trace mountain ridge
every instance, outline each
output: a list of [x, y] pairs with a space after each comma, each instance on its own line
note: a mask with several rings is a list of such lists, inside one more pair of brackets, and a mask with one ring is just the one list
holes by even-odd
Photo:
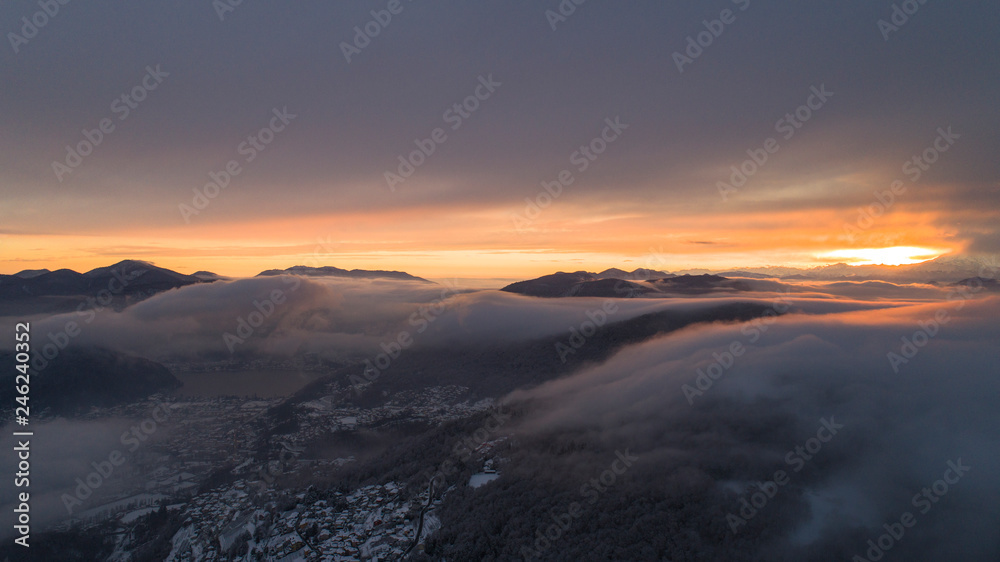
[[0, 275], [0, 300], [11, 300], [29, 298], [83, 296], [112, 298], [118, 296], [127, 296], [141, 293], [146, 296], [178, 287], [205, 282], [194, 276], [186, 275], [139, 260], [124, 260], [112, 265], [97, 268], [81, 273], [65, 268], [25, 277], [23, 272], [13, 275]]
[[336, 277], [360, 279], [388, 279], [414, 281], [429, 283], [434, 282], [400, 271], [374, 270], [364, 270], [358, 269], [348, 270], [332, 266], [312, 267], [298, 265], [283, 270], [277, 269], [266, 270], [260, 273], [255, 277], [283, 275], [299, 275], [311, 277]]

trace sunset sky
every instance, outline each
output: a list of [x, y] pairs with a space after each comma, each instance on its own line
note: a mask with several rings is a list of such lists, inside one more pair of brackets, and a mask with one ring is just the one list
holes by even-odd
[[[24, 43], [11, 40], [8, 32], [20, 34], [27, 7], [13, 3], [0, 4], [0, 27], [9, 41], [0, 51], [0, 274], [40, 268], [86, 270], [125, 259], [140, 259], [183, 272], [207, 270], [230, 276], [301, 264], [404, 271], [425, 277], [525, 277], [559, 270], [652, 267], [668, 270], [773, 265], [808, 267], [834, 263], [906, 263], [941, 256], [1000, 252], [997, 205], [1000, 194], [1000, 40], [998, 3], [926, 3], [895, 31], [880, 30], [879, 20], [892, 21], [892, 2], [851, 1], [828, 5], [721, 0], [688, 4], [586, 2], [553, 26], [546, 14], [557, 2], [403, 2], [386, 25], [370, 23], [389, 2], [352, 3], [284, 2], [279, 5], [245, 2], [220, 17], [210, 1], [187, 4], [69, 3]], [[727, 8], [735, 19], [679, 72], [676, 57]], [[240, 167], [228, 185], [199, 210], [196, 195], [233, 160]], [[401, 184], [387, 179], [418, 146], [434, 148]], [[733, 177], [733, 166], [756, 170], [733, 192], [718, 186]], [[99, 135], [101, 142], [77, 163], [67, 150]], [[564, 171], [571, 180], [554, 199], [542, 190]], [[358, 49], [355, 28], [368, 25], [379, 33]], [[142, 101], [119, 99], [138, 86]], [[588, 160], [580, 147], [604, 150]], [[743, 165], [763, 153], [766, 163]]]

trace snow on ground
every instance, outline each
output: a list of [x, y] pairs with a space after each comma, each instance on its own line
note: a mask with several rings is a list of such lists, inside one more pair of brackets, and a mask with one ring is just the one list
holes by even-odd
[[195, 537], [196, 533], [193, 526], [187, 526], [180, 529], [171, 540], [173, 547], [171, 552], [165, 560], [165, 562], [174, 562], [179, 553], [185, 552], [190, 545], [191, 540]]
[[129, 508], [153, 504], [167, 497], [161, 494], [147, 493], [141, 493], [101, 505], [79, 513], [76, 517], [83, 520], [91, 518], [104, 518], [109, 517], [118, 512], [128, 510]]
[[157, 510], [157, 508], [151, 507], [146, 507], [148, 508], [139, 509], [126, 514], [121, 517], [120, 520], [121, 523], [130, 523], [135, 521], [139, 518], [148, 514], [152, 513]]
[[441, 528], [441, 520], [431, 510], [424, 515], [424, 527], [421, 535], [420, 542], [422, 542], [428, 537], [436, 531]]

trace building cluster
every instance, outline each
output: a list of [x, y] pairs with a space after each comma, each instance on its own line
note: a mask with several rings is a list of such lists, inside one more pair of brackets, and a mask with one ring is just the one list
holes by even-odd
[[181, 513], [185, 523], [172, 539], [172, 550], [167, 560], [173, 562], [223, 560], [300, 560], [315, 562], [397, 559], [412, 545], [421, 498], [405, 499], [400, 495], [401, 489], [394, 483], [362, 487], [348, 494], [334, 493], [332, 498], [309, 501], [305, 492], [288, 497], [282, 492], [271, 489], [256, 490], [253, 482], [240, 480], [230, 485], [199, 496], [187, 504]]
[[493, 403], [492, 399], [484, 399], [473, 402], [462, 398], [467, 396], [468, 388], [454, 385], [429, 387], [418, 391], [402, 391], [393, 395], [382, 405], [370, 408], [359, 408], [343, 404], [337, 398], [340, 388], [334, 383], [328, 387], [330, 394], [301, 404], [303, 412], [297, 416], [298, 430], [292, 435], [273, 436], [274, 445], [278, 445], [282, 442], [299, 445], [315, 441], [333, 432], [354, 430], [360, 428], [385, 428], [395, 423], [418, 422], [437, 424], [466, 417], [489, 408]]
[[[138, 426], [142, 438], [134, 449], [121, 447], [125, 459], [74, 515], [52, 528], [112, 528], [118, 547], [110, 559], [125, 562], [136, 545], [136, 526], [149, 515], [165, 507], [182, 524], [170, 540], [170, 561], [233, 560], [290, 560], [321, 561], [398, 559], [417, 542], [415, 535], [424, 517], [423, 538], [440, 524], [427, 504], [427, 490], [405, 498], [399, 485], [392, 482], [341, 492], [301, 491], [317, 475], [331, 476], [355, 458], [312, 458], [308, 445], [334, 433], [385, 428], [395, 423], [420, 422], [436, 425], [490, 408], [491, 400], [470, 401], [465, 387], [444, 386], [397, 393], [377, 407], [362, 408], [336, 400], [338, 388], [333, 384], [328, 395], [295, 406], [293, 432], [274, 432], [267, 412], [282, 403], [282, 399], [254, 399], [231, 397], [191, 398], [156, 396], [142, 402], [89, 412], [86, 419], [121, 422], [124, 433]], [[158, 404], [157, 423], [147, 423]], [[487, 466], [488, 478], [496, 478], [492, 466]]]

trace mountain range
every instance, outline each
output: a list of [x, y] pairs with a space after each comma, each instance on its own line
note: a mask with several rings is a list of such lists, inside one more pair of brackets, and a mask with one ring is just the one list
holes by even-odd
[[[856, 281], [879, 280], [900, 283], [950, 284], [982, 276], [984, 263], [976, 259], [945, 256], [919, 264], [895, 266], [875, 265], [851, 266], [843, 263], [807, 269], [773, 266], [724, 270], [683, 270], [672, 272], [640, 268], [630, 272], [614, 267], [597, 273], [583, 271], [558, 273], [508, 284], [502, 291], [542, 297], [578, 296], [638, 296], [654, 293], [698, 294], [708, 292], [750, 290], [737, 279], [757, 279], [836, 281]], [[0, 301], [7, 312], [22, 313], [15, 303], [30, 304], [30, 311], [53, 312], [72, 310], [82, 298], [111, 295], [113, 306], [118, 308], [160, 292], [193, 284], [230, 279], [206, 270], [187, 275], [138, 260], [124, 260], [113, 265], [79, 273], [70, 269], [49, 270], [45, 269], [24, 270], [11, 275], [0, 275]], [[309, 267], [300, 265], [284, 269], [272, 269], [261, 272], [256, 276], [296, 275], [312, 277], [332, 277], [354, 279], [383, 279], [434, 283], [402, 271], [346, 269], [331, 266]]]
[[979, 259], [954, 256], [942, 256], [935, 259], [915, 264], [897, 265], [852, 265], [841, 263], [811, 268], [801, 268], [778, 266], [752, 267], [742, 267], [737, 270], [715, 270], [699, 269], [678, 271], [674, 273], [701, 274], [710, 273], [727, 277], [770, 278], [792, 280], [851, 281], [879, 280], [906, 283], [931, 283], [946, 284], [969, 278], [983, 275], [983, 266], [997, 265], [995, 262], [985, 262]]
[[93, 269], [83, 274], [69, 269], [60, 269], [55, 271], [41, 270], [27, 270], [11, 275], [0, 275], [0, 299], [12, 299], [51, 296], [97, 296], [105, 291], [113, 295], [130, 295], [138, 293], [149, 294], [196, 283], [201, 283], [201, 279], [155, 266], [150, 263], [136, 260], [126, 260], [110, 266]]
[[[537, 297], [587, 297], [630, 298], [660, 294], [671, 295], [692, 295], [719, 292], [738, 292], [752, 290], [746, 282], [710, 274], [696, 275], [679, 275], [641, 270], [642, 274], [624, 272], [620, 270], [607, 270], [598, 274], [582, 271], [571, 273], [560, 272], [530, 280], [513, 283], [501, 289], [501, 291]], [[617, 272], [626, 273], [621, 277], [615, 277]]]
[[[31, 394], [32, 403], [54, 415], [71, 416], [87, 412], [93, 407], [108, 407], [144, 398], [154, 393], [170, 391], [180, 387], [182, 383], [162, 364], [147, 359], [97, 347], [71, 346], [62, 350], [39, 371], [32, 367], [32, 375]], [[0, 376], [0, 400], [13, 404], [15, 396], [15, 376], [19, 373], [13, 369], [7, 369]], [[14, 353], [0, 349], [0, 360], [6, 365], [14, 365]], [[7, 413], [13, 415], [13, 408]]]
[[399, 271], [369, 270], [354, 269], [348, 270], [330, 266], [318, 267], [294, 266], [283, 270], [275, 269], [263, 271], [256, 276], [297, 275], [315, 277], [335, 277], [359, 279], [386, 279], [415, 281], [427, 283], [433, 282]]
[[[113, 265], [98, 268], [82, 273], [69, 269], [60, 269], [53, 271], [46, 269], [26, 270], [10, 275], [0, 275], [0, 301], [18, 301], [43, 299], [47, 297], [96, 297], [110, 295], [116, 302], [137, 295], [145, 297], [171, 289], [194, 284], [229, 279], [209, 271], [201, 271], [188, 275], [156, 266], [148, 262], [136, 260], [124, 260]], [[322, 276], [361, 279], [394, 279], [432, 283], [424, 279], [399, 271], [387, 271], [347, 270], [329, 266], [316, 268], [301, 266], [296, 266], [283, 270], [269, 270], [261, 272], [258, 276], [297, 275], [316, 277]], [[61, 308], [57, 306], [48, 312], [53, 312]]]

